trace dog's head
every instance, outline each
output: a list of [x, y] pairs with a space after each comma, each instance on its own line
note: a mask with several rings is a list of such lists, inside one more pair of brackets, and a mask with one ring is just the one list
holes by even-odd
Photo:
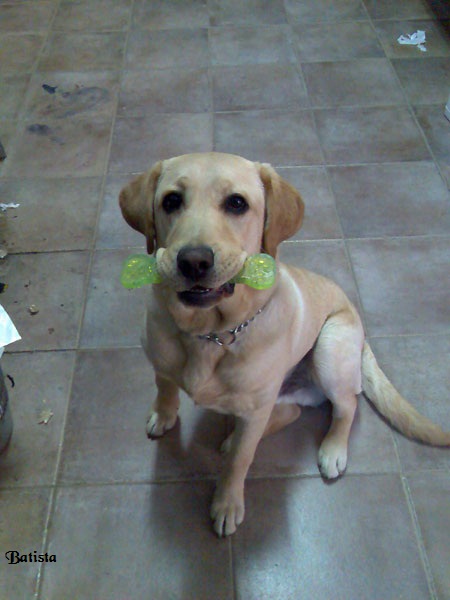
[[234, 293], [234, 285], [228, 281], [240, 271], [248, 255], [264, 251], [275, 257], [279, 243], [291, 236], [300, 228], [305, 207], [298, 192], [278, 175], [271, 166], [252, 162], [237, 156], [218, 153], [184, 155], [157, 163], [146, 173], [133, 180], [121, 191], [119, 201], [124, 218], [132, 227], [146, 236], [148, 254], [157, 249], [157, 266], [164, 280], [174, 289], [182, 303], [190, 306], [209, 307]]

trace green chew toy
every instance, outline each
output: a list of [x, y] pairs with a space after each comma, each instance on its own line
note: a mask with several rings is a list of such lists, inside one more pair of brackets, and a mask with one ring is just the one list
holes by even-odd
[[161, 283], [162, 279], [157, 270], [156, 259], [155, 257], [142, 254], [136, 254], [128, 256], [123, 265], [120, 279], [123, 286], [128, 289], [133, 289], [141, 287], [144, 285], [151, 284]]
[[232, 283], [241, 283], [258, 290], [268, 289], [268, 288], [272, 287], [275, 281], [276, 267], [276, 263], [273, 257], [267, 254], [261, 253], [248, 256], [241, 271], [236, 276], [229, 281]]
[[[244, 266], [238, 274], [229, 281], [232, 283], [241, 283], [258, 290], [268, 289], [273, 285], [275, 280], [276, 266], [275, 260], [270, 255], [264, 254], [255, 254], [247, 257]], [[157, 270], [156, 257], [140, 254], [135, 254], [128, 257], [124, 263], [120, 279], [123, 286], [128, 289], [133, 289], [141, 287], [148, 284], [157, 284], [163, 281]]]

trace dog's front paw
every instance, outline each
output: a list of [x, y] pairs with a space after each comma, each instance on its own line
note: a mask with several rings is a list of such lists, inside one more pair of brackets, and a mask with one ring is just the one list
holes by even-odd
[[319, 449], [318, 462], [319, 469], [322, 476], [327, 479], [333, 479], [338, 477], [345, 471], [347, 464], [347, 447], [336, 446], [332, 444], [327, 444], [324, 442]]
[[177, 419], [177, 414], [171, 416], [162, 414], [157, 412], [153, 412], [150, 416], [147, 422], [146, 429], [147, 436], [150, 438], [154, 438], [161, 437], [167, 431], [174, 427]]
[[230, 489], [226, 490], [217, 489], [215, 494], [211, 508], [211, 517], [214, 521], [213, 528], [219, 537], [228, 536], [234, 533], [239, 525], [243, 522], [245, 510], [244, 505], [244, 501], [243, 488], [240, 492], [236, 492]]

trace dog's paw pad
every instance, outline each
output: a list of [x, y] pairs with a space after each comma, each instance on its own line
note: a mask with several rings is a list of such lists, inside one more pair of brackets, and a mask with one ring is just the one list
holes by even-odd
[[167, 431], [171, 429], [175, 426], [177, 415], [173, 417], [165, 417], [158, 413], [154, 411], [150, 416], [147, 422], [146, 429], [147, 436], [150, 438], [154, 438], [161, 437]]
[[322, 476], [327, 479], [335, 479], [344, 473], [347, 465], [347, 452], [346, 448], [325, 448], [321, 447], [319, 451], [318, 462], [319, 469]]

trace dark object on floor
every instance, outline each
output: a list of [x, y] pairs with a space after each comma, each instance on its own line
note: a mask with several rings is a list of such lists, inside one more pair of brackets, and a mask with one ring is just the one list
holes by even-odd
[[51, 86], [47, 84], [43, 84], [42, 87], [44, 90], [50, 94], [54, 94], [57, 88], [57, 86]]
[[0, 366], [0, 454], [8, 446], [12, 433], [13, 426], [12, 419], [8, 403], [8, 395], [4, 379], [3, 373]]
[[7, 156], [3, 146], [1, 142], [0, 143], [0, 161], [3, 161], [6, 157]]

